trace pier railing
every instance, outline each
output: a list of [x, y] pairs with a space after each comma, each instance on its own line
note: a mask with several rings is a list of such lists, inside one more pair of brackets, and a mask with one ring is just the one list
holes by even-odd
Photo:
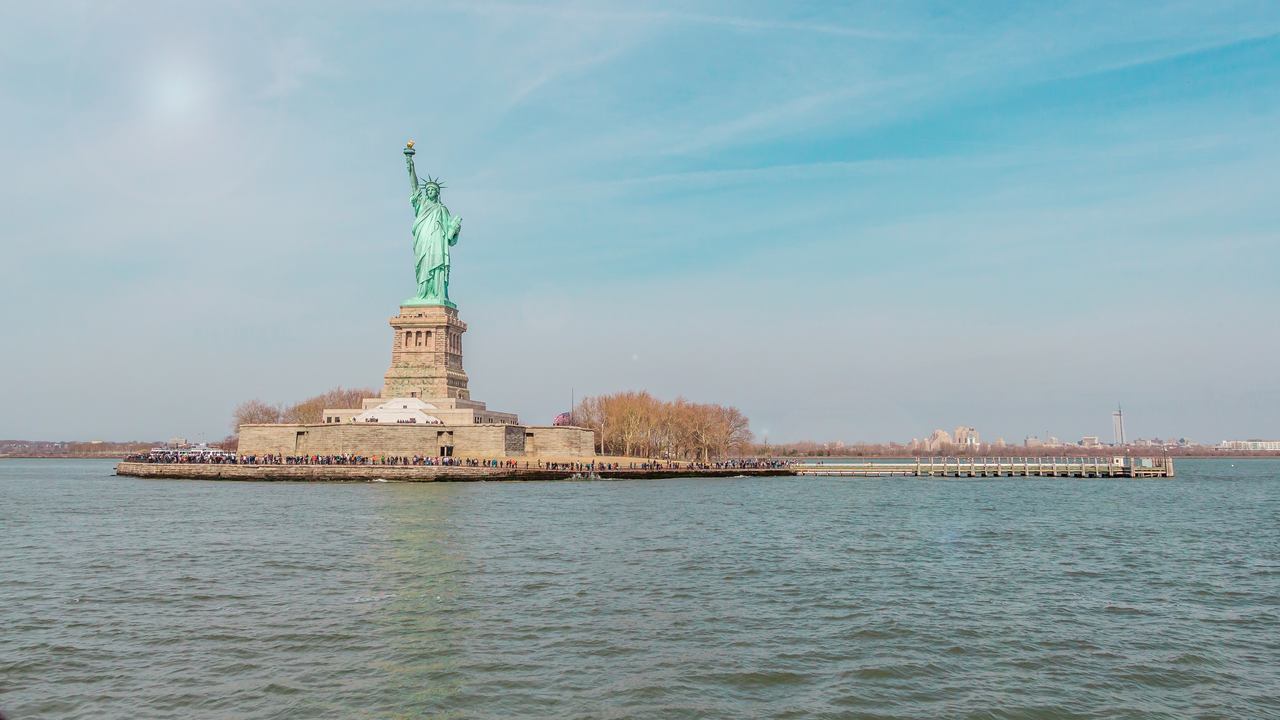
[[908, 477], [1061, 477], [1094, 478], [1167, 478], [1174, 476], [1174, 465], [1171, 457], [1009, 457], [987, 458], [963, 457], [939, 457], [854, 461], [829, 463], [809, 462], [792, 464], [791, 469], [796, 475], [828, 476], [879, 477], [901, 476]]

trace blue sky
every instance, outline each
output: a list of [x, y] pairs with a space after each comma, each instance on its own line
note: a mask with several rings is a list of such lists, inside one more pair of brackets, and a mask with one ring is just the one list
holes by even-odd
[[402, 146], [417, 138], [419, 169], [446, 179], [445, 203], [465, 220], [451, 290], [467, 323], [466, 360], [474, 397], [544, 423], [577, 395], [631, 389], [738, 405], [769, 440], [892, 440], [971, 423], [987, 437], [1110, 435], [1110, 409], [1123, 401], [1134, 436], [1280, 437], [1280, 201], [1280, 6], [1275, 3], [485, 3], [72, 3], [5, 9], [0, 28], [0, 199], [4, 278], [0, 293], [0, 438], [221, 438], [240, 399], [295, 400], [336, 385], [378, 387], [390, 356], [389, 316], [413, 288]]

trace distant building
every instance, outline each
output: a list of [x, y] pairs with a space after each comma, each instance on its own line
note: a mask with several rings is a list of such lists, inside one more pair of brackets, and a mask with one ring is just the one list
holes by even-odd
[[940, 429], [936, 429], [925, 442], [925, 449], [931, 452], [937, 452], [945, 449], [951, 447], [954, 443], [951, 435], [944, 430]]
[[1098, 436], [1083, 436], [1078, 444], [1083, 447], [1090, 448], [1096, 448], [1101, 446], [1101, 444]]
[[961, 426], [956, 428], [954, 442], [958, 445], [968, 447], [977, 447], [980, 443], [979, 434], [977, 430], [972, 427]]
[[1127, 441], [1125, 430], [1124, 417], [1122, 408], [1118, 406], [1116, 411], [1112, 414], [1113, 418], [1113, 428], [1114, 444], [1120, 446], [1126, 445]]
[[1000, 437], [995, 441], [994, 446], [998, 448], [1002, 448], [1006, 447], [1007, 443], [1003, 437]]
[[1241, 440], [1223, 441], [1219, 447], [1221, 450], [1236, 451], [1280, 451], [1280, 440], [1266, 440], [1252, 439], [1250, 440]]
[[1036, 436], [1027, 436], [1024, 440], [1024, 446], [1028, 448], [1035, 448], [1042, 447], [1046, 444]]

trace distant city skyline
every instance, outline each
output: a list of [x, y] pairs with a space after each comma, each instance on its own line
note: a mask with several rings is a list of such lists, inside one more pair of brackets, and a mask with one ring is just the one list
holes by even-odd
[[580, 397], [633, 389], [741, 408], [758, 439], [889, 442], [962, 425], [1015, 444], [1029, 434], [1107, 438], [1118, 401], [1131, 437], [1187, 436], [1204, 442], [1280, 436], [1280, 332], [1270, 317], [1280, 305], [1280, 134], [1280, 5], [1250, 2], [817, 5], [706, 2], [654, 4], [478, 2], [352, 6], [29, 4], [8, 8], [3, 26], [0, 205], [6, 280], [0, 284], [0, 439], [221, 439], [242, 400], [291, 403], [336, 387], [380, 387], [396, 304], [414, 291], [402, 145], [414, 136], [420, 172], [445, 178], [444, 200], [467, 224], [453, 255], [450, 294], [468, 325], [465, 367], [476, 395], [533, 423], [547, 423]]
[[1030, 433], [1023, 435], [1021, 441], [1009, 442], [1003, 436], [984, 442], [978, 428], [971, 426], [957, 426], [954, 433], [938, 428], [925, 437], [914, 437], [905, 442], [898, 440], [889, 442], [903, 445], [914, 450], [940, 451], [950, 449], [964, 449], [1000, 448], [1022, 446], [1031, 448], [1054, 447], [1086, 447], [1090, 448], [1167, 445], [1220, 447], [1244, 450], [1261, 450], [1280, 449], [1280, 445], [1273, 449], [1268, 442], [1256, 441], [1251, 442], [1223, 440], [1212, 442], [1190, 438], [1186, 436], [1139, 438], [1126, 437], [1123, 431], [1120, 410], [1112, 414], [1116, 420], [1115, 429], [1116, 435], [1111, 442], [1103, 442], [1098, 435], [1084, 435], [1076, 439], [1059, 437], [1048, 432], [1041, 434]]

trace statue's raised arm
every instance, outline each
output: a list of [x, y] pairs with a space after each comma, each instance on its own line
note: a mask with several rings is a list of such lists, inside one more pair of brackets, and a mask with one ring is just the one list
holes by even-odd
[[414, 149], [414, 140], [411, 139], [407, 141], [404, 151], [411, 187], [411, 194], [416, 193], [419, 188], [419, 182], [414, 163], [414, 156], [416, 152]]

